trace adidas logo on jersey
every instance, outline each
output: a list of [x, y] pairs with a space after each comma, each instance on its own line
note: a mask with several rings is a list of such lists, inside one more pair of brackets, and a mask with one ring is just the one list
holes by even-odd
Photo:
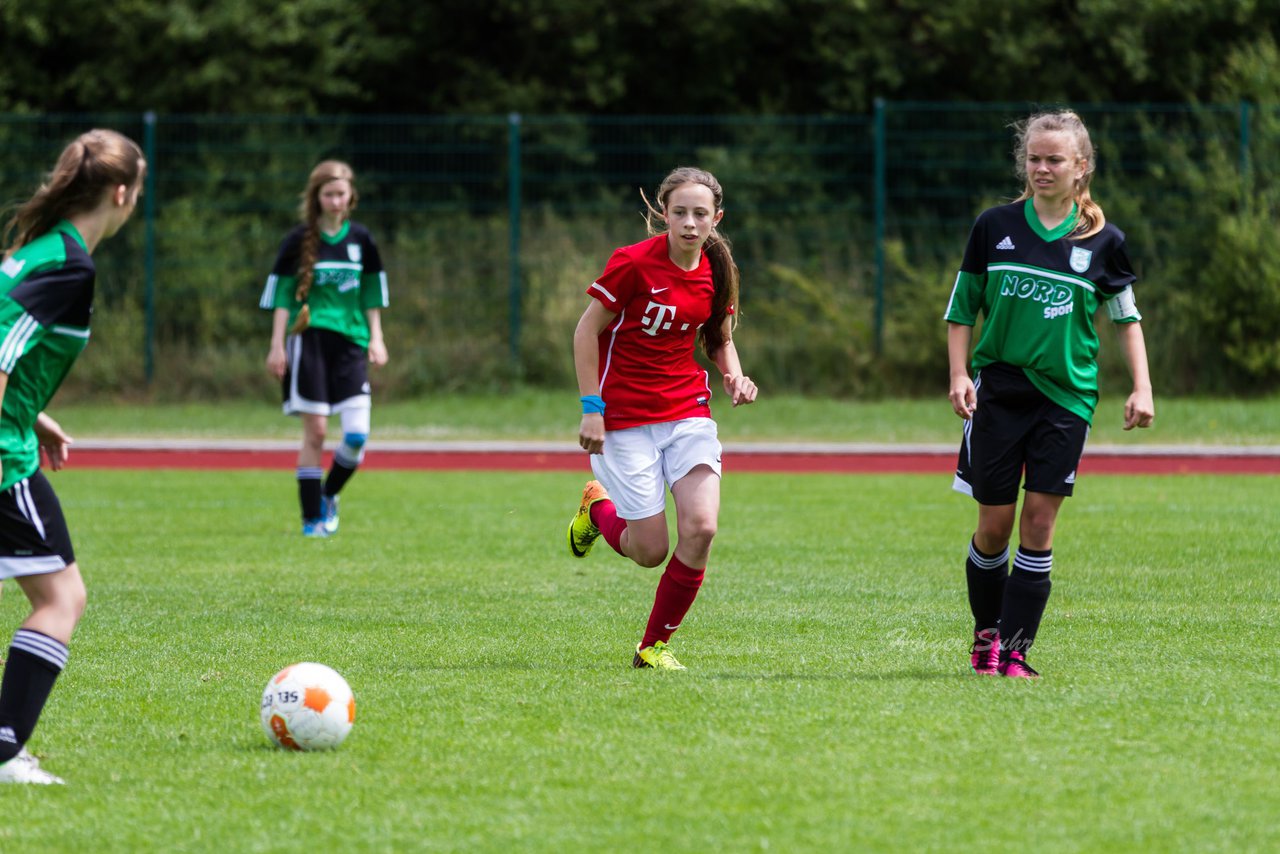
[[999, 250], [1012, 250], [1016, 248], [1010, 236], [1007, 235], [994, 247]]

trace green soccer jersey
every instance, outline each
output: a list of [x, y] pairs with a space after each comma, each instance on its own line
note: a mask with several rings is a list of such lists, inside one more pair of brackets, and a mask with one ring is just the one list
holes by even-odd
[[[307, 300], [310, 310], [310, 326], [337, 332], [362, 347], [367, 347], [370, 339], [366, 310], [385, 308], [389, 303], [386, 274], [376, 245], [367, 229], [357, 222], [347, 221], [336, 235], [327, 235], [321, 232], [312, 285]], [[302, 304], [296, 300], [296, 293], [300, 251], [305, 228], [300, 224], [287, 235], [281, 245], [274, 268], [267, 280], [259, 305], [266, 310], [284, 308], [290, 311], [289, 323], [292, 324]]]
[[997, 361], [1022, 368], [1031, 382], [1051, 400], [1090, 422], [1098, 399], [1097, 366], [1098, 338], [1093, 316], [1103, 303], [1114, 322], [1135, 322], [1141, 319], [1131, 294], [1135, 277], [1126, 252], [1124, 232], [1109, 223], [1098, 233], [1086, 238], [1067, 237], [1076, 224], [1076, 210], [1059, 226], [1049, 231], [1040, 223], [1031, 199], [985, 210], [975, 221], [944, 317], [947, 321], [973, 326], [980, 314], [985, 318], [972, 361], [974, 372]]
[[39, 445], [33, 426], [88, 342], [96, 273], [80, 233], [65, 220], [47, 234], [22, 247], [0, 265], [0, 372], [9, 375], [0, 412], [0, 464], [4, 470], [0, 490], [6, 490], [39, 469]]

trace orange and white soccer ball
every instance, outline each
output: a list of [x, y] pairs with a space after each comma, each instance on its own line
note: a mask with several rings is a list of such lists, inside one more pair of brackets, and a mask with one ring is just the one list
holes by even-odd
[[289, 749], [303, 751], [333, 749], [340, 745], [350, 732], [355, 718], [355, 701], [352, 691], [343, 677], [330, 667], [317, 663], [303, 662], [288, 666], [273, 676], [263, 692], [261, 706], [261, 723], [268, 737], [277, 745]]

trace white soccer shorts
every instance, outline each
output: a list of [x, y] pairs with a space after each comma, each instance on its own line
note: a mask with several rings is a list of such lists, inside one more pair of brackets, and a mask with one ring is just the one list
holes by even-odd
[[665, 511], [666, 489], [700, 465], [707, 465], [717, 476], [721, 476], [721, 447], [716, 422], [710, 418], [698, 417], [606, 432], [603, 454], [590, 456], [595, 477], [606, 487], [621, 519], [631, 520], [648, 518]]

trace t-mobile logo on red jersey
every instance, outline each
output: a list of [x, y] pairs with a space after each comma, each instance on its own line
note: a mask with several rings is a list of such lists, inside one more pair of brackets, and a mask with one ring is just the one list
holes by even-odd
[[[655, 337], [659, 331], [667, 331], [671, 329], [675, 322], [676, 307], [652, 301], [646, 307], [641, 323], [646, 333]], [[685, 323], [680, 325], [680, 332], [689, 329], [689, 324]]]

